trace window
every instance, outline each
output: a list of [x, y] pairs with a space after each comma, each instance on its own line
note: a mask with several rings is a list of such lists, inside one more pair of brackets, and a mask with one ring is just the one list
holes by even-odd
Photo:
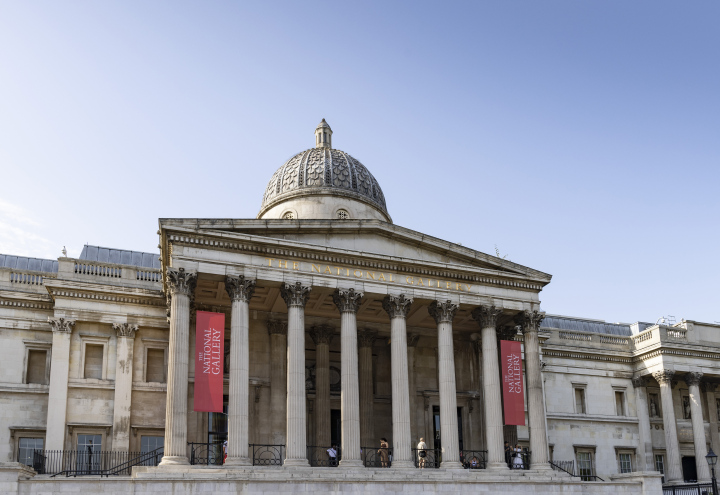
[[145, 382], [167, 383], [166, 382], [165, 350], [156, 348], [146, 348], [146, 367]]
[[337, 218], [340, 219], [349, 219], [350, 217], [349, 213], [345, 210], [343, 209], [341, 209], [337, 211]]
[[291, 220], [295, 219], [295, 216], [293, 212], [289, 211], [282, 215], [282, 219]]
[[688, 395], [684, 395], [682, 396], [683, 418], [686, 419], [691, 419], [690, 399]]
[[583, 481], [592, 481], [594, 478], [594, 469], [593, 462], [594, 452], [590, 449], [576, 449], [576, 456], [578, 471], [578, 476], [580, 476]]
[[616, 416], [625, 416], [625, 393], [622, 391], [615, 391], [615, 396]]
[[48, 383], [47, 363], [48, 353], [46, 350], [32, 349], [28, 349], [27, 358], [26, 383], [30, 383], [47, 385]]
[[[164, 448], [164, 436], [147, 436], [143, 435], [141, 438], [141, 453], [143, 454], [156, 451], [156, 453], [158, 456], [162, 455]], [[154, 459], [150, 455], [144, 462], [143, 460], [143, 465], [151, 466], [155, 466], [158, 459]]]
[[102, 438], [101, 434], [78, 434], [77, 439], [77, 469], [79, 473], [90, 474], [100, 474], [101, 466], [101, 460]]
[[628, 473], [633, 472], [632, 461], [633, 454], [631, 452], [621, 451], [618, 454], [618, 459], [619, 473]]
[[[655, 467], [656, 471], [657, 471], [664, 475], [664, 460], [664, 456], [660, 454], [656, 454], [655, 457]], [[665, 480], [664, 476], [663, 475], [662, 482], [663, 484]]]
[[575, 400], [575, 412], [578, 414], [587, 414], [586, 404], [585, 393], [585, 388], [574, 388]]
[[103, 379], [103, 368], [104, 346], [95, 344], [86, 344], [85, 347], [84, 370], [84, 378]]
[[33, 466], [34, 450], [43, 450], [44, 444], [44, 440], [41, 438], [19, 438], [18, 447], [18, 462], [29, 466]]

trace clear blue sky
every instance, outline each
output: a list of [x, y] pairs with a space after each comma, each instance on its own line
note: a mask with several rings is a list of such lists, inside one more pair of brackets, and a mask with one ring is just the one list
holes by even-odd
[[616, 321], [654, 321], [664, 315], [710, 322], [720, 321], [720, 171], [720, 4], [716, 1], [377, 2], [80, 2], [0, 1], [0, 253], [56, 258], [65, 244], [71, 256], [78, 255], [84, 243], [156, 252], [158, 217], [255, 217], [269, 177], [289, 156], [314, 145], [313, 130], [322, 117], [334, 128], [333, 144], [362, 161], [381, 182], [394, 223], [492, 254], [496, 247], [507, 259], [553, 274], [553, 281], [541, 295], [546, 312]]

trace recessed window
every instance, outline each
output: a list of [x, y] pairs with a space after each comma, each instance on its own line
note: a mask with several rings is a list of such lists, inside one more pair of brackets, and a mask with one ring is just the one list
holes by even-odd
[[575, 402], [575, 410], [576, 414], [585, 414], [587, 413], [585, 393], [585, 388], [574, 388]]
[[632, 461], [632, 453], [626, 452], [618, 452], [618, 459], [619, 471], [622, 475], [622, 473], [628, 473], [633, 472]]
[[145, 381], [147, 382], [166, 383], [165, 352], [165, 349], [148, 348], [146, 354], [146, 372]]
[[615, 395], [616, 413], [617, 416], [625, 416], [625, 395], [623, 391], [615, 391]]
[[37, 350], [29, 349], [27, 357], [27, 366], [26, 383], [41, 384], [45, 385], [48, 384], [47, 363], [47, 358], [48, 354], [46, 350]]
[[86, 344], [85, 349], [84, 374], [84, 378], [102, 379], [104, 347], [103, 345], [90, 344]]
[[349, 213], [345, 210], [344, 209], [340, 209], [337, 213], [337, 219], [343, 219], [341, 220], [347, 219], [351, 218], [350, 217]]
[[282, 219], [291, 220], [295, 219], [295, 216], [293, 212], [289, 211], [285, 213], [284, 213], [282, 217]]
[[578, 470], [577, 473], [583, 481], [593, 481], [595, 473], [594, 468], [594, 449], [576, 449], [576, 457]]
[[164, 436], [147, 436], [143, 435], [141, 438], [141, 452], [144, 453], [150, 452], [160, 448], [164, 447]]
[[19, 438], [18, 447], [18, 462], [19, 462], [28, 466], [33, 466], [34, 450], [43, 450], [44, 443], [44, 439], [40, 438]]

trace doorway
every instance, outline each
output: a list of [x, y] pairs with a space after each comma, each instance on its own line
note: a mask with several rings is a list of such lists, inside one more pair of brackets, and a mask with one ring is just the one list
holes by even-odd
[[696, 465], [694, 456], [683, 456], [682, 459], [682, 466], [684, 478], [684, 482], [697, 482], [697, 476]]
[[[340, 445], [341, 441], [341, 410], [335, 409], [331, 409], [331, 445]], [[328, 446], [320, 446], [323, 447], [330, 447]]]
[[[434, 449], [440, 452], [442, 447], [440, 425], [440, 410], [439, 406], [433, 406], [433, 427]], [[458, 439], [458, 446], [462, 452], [464, 443], [463, 441], [462, 418], [462, 408], [458, 406], [457, 411]]]

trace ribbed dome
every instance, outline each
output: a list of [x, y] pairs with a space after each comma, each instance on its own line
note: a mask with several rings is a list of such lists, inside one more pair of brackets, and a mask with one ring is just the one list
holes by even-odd
[[[318, 147], [306, 150], [295, 155], [276, 171], [269, 183], [264, 195], [259, 217], [265, 212], [280, 203], [299, 196], [322, 195], [345, 196], [368, 204], [378, 209], [388, 216], [384, 195], [377, 181], [364, 165], [345, 152], [330, 148], [329, 136], [326, 138], [318, 138]], [[315, 133], [330, 127], [323, 120]]]

